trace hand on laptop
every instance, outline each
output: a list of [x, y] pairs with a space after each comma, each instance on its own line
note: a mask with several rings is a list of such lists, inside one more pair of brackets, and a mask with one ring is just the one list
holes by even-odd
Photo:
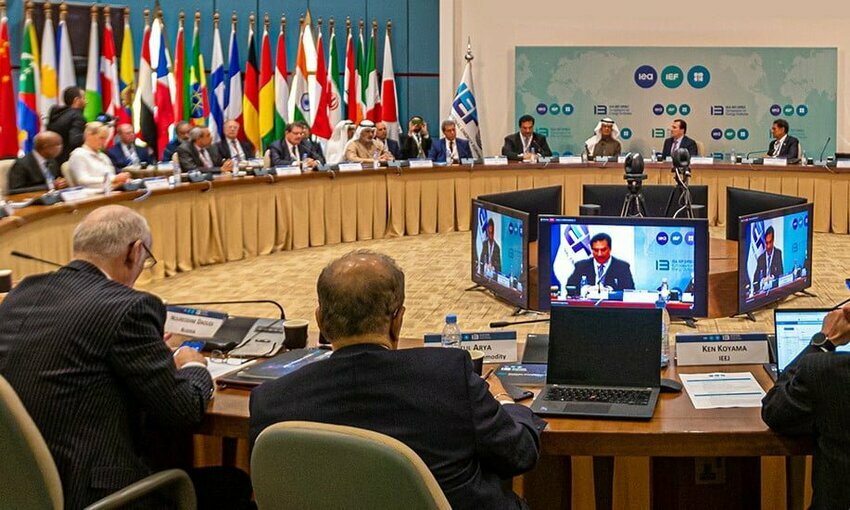
[[488, 383], [490, 392], [497, 400], [502, 401], [511, 401], [513, 400], [507, 392], [502, 383], [500, 379], [497, 376], [493, 375], [491, 377], [487, 378], [486, 382]]
[[204, 356], [194, 349], [186, 347], [179, 347], [174, 354], [174, 360], [178, 369], [182, 368], [186, 364], [190, 362], [197, 362], [202, 363], [205, 367], [207, 364], [207, 360]]
[[839, 346], [847, 344], [850, 340], [850, 304], [849, 304], [840, 309], [834, 310], [826, 315], [823, 322], [822, 331], [834, 345]]

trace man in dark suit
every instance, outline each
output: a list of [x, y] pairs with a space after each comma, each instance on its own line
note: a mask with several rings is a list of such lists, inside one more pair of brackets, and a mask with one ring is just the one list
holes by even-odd
[[850, 449], [850, 407], [847, 403], [850, 389], [850, 356], [844, 353], [835, 353], [836, 346], [842, 346], [850, 342], [850, 304], [841, 309], [832, 311], [825, 317], [821, 331], [814, 335], [809, 346], [789, 365], [763, 399], [762, 418], [770, 428], [781, 434], [810, 436], [816, 444], [812, 473], [813, 495], [811, 509], [818, 510], [850, 508]]
[[[203, 355], [184, 347], [172, 353], [162, 337], [166, 311], [160, 298], [131, 288], [142, 271], [157, 263], [150, 252], [151, 236], [145, 219], [127, 207], [112, 205], [94, 210], [74, 229], [72, 262], [54, 272], [28, 277], [18, 284], [0, 305], [0, 374], [12, 385], [46, 441], [58, 469], [67, 509], [79, 509], [150, 474], [148, 459], [156, 450], [144, 442], [142, 425], [147, 417], [170, 435], [188, 431], [202, 421], [214, 387]], [[249, 488], [240, 495], [245, 501], [250, 494]]]
[[771, 226], [766, 229], [764, 236], [765, 246], [765, 251], [757, 258], [757, 266], [752, 281], [756, 291], [761, 289], [763, 283], [767, 283], [765, 280], [772, 282], [766, 285], [769, 288], [774, 284], [772, 283], [784, 274], [784, 268], [782, 260], [782, 251], [774, 247], [775, 237], [775, 229]]
[[453, 120], [446, 120], [442, 122], [441, 127], [444, 137], [433, 142], [430, 150], [428, 154], [428, 158], [435, 162], [451, 164], [460, 161], [461, 159], [473, 157], [470, 145], [468, 141], [458, 138], [456, 125]]
[[607, 287], [615, 291], [635, 289], [629, 263], [611, 256], [612, 240], [608, 234], [600, 233], [592, 237], [590, 243], [593, 256], [588, 259], [577, 262], [573, 272], [566, 283], [568, 287], [579, 288], [582, 276], [587, 276], [587, 285], [596, 285], [598, 281], [602, 286]]
[[233, 160], [222, 158], [216, 146], [212, 144], [210, 129], [206, 127], [195, 127], [190, 130], [188, 141], [180, 145], [176, 152], [180, 167], [183, 172], [198, 171], [216, 173], [233, 171]]
[[481, 269], [485, 275], [491, 275], [494, 279], [496, 275], [501, 273], [501, 265], [500, 248], [494, 237], [495, 228], [493, 219], [489, 218], [486, 224], [487, 239], [482, 244], [479, 260], [482, 267]]
[[223, 123], [224, 139], [218, 142], [217, 147], [218, 151], [223, 158], [234, 159], [238, 162], [241, 161], [246, 161], [255, 157], [255, 151], [253, 145], [249, 142], [238, 139], [240, 128], [239, 123], [234, 120], [230, 120]]
[[177, 121], [175, 128], [175, 136], [172, 140], [168, 142], [164, 151], [162, 160], [167, 162], [172, 160], [172, 156], [176, 153], [178, 147], [183, 143], [189, 140], [189, 132], [193, 126], [185, 120]]
[[67, 184], [60, 171], [60, 167], [56, 158], [62, 153], [62, 139], [58, 134], [51, 131], [43, 131], [34, 137], [34, 151], [15, 161], [8, 174], [8, 193], [13, 194], [65, 188]]
[[259, 386], [252, 392], [250, 406], [250, 439], [252, 444], [265, 427], [288, 420], [307, 420], [369, 429], [396, 438], [414, 450], [429, 467], [454, 510], [519, 508], [521, 502], [503, 483], [511, 477], [532, 469], [538, 457], [539, 432], [546, 423], [534, 416], [527, 407], [514, 404], [495, 376], [486, 381], [474, 373], [470, 357], [464, 350], [447, 348], [421, 348], [397, 350], [404, 313], [404, 274], [390, 257], [359, 249], [329, 264], [319, 276], [316, 317], [320, 330], [335, 350], [329, 359], [303, 367], [296, 372]]
[[148, 148], [140, 147], [136, 145], [136, 136], [132, 124], [121, 124], [116, 127], [116, 132], [118, 139], [106, 153], [117, 170], [130, 166], [146, 166], [151, 163], [153, 159]]
[[511, 160], [522, 161], [535, 161], [538, 156], [548, 157], [552, 157], [552, 152], [548, 145], [546, 137], [534, 132], [535, 119], [530, 115], [522, 115], [519, 120], [519, 132], [504, 137], [504, 143], [501, 150], [501, 154]]
[[388, 150], [396, 160], [402, 159], [402, 156], [399, 142], [395, 140], [388, 138], [388, 129], [385, 122], [380, 121], [376, 123], [376, 133], [375, 137], [383, 143], [384, 143]]
[[296, 121], [302, 128], [304, 134], [303, 135], [302, 144], [306, 149], [311, 158], [316, 160], [320, 164], [325, 164], [325, 156], [321, 144], [311, 136], [311, 129], [309, 125], [306, 121], [301, 120]]
[[269, 147], [270, 159], [271, 167], [288, 166], [296, 165], [300, 162], [309, 169], [317, 169], [320, 163], [315, 154], [304, 143], [304, 130], [302, 125], [297, 122], [287, 124], [284, 135], [284, 138], [272, 143]]
[[785, 119], [778, 119], [772, 123], [771, 131], [774, 138], [770, 143], [767, 155], [769, 157], [792, 159], [799, 159], [799, 140], [792, 136], [788, 135], [789, 125]]
[[431, 147], [432, 141], [428, 133], [427, 123], [419, 116], [412, 116], [409, 122], [407, 135], [402, 135], [400, 140], [402, 157], [401, 159], [425, 159], [429, 153]]
[[83, 144], [83, 133], [87, 122], [82, 112], [86, 105], [85, 93], [80, 87], [72, 86], [63, 90], [63, 97], [64, 105], [55, 105], [50, 109], [46, 129], [58, 133], [63, 140], [63, 149], [57, 160], [60, 165], [68, 160], [72, 151]]
[[686, 136], [687, 128], [687, 123], [682, 119], [674, 119], [670, 129], [671, 136], [664, 141], [662, 154], [663, 158], [671, 157], [674, 152], [680, 148], [688, 149], [690, 156], [699, 156], [698, 146], [694, 140]]

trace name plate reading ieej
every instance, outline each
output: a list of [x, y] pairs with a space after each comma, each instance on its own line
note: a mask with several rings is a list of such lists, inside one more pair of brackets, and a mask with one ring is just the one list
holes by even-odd
[[767, 363], [769, 359], [768, 350], [768, 333], [746, 333], [742, 334], [734, 333], [719, 333], [715, 334], [676, 334], [676, 341], [677, 366], [716, 365], [749, 364], [760, 364]]
[[164, 328], [165, 332], [183, 335], [193, 337], [213, 337], [229, 316], [225, 313], [175, 306], [167, 306], [167, 313], [166, 322]]
[[[485, 353], [484, 363], [496, 363], [513, 362], [517, 361], [517, 336], [515, 331], [498, 331], [496, 332], [469, 332], [461, 334], [461, 345], [464, 350], [479, 350]], [[424, 341], [426, 347], [441, 347], [441, 334], [425, 334]]]

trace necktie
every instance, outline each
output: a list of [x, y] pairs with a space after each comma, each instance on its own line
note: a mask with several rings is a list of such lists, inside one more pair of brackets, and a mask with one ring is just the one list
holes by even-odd
[[772, 156], [775, 157], [779, 155], [781, 147], [781, 141], [777, 140], [774, 146], [774, 151]]
[[239, 161], [242, 159], [237, 141], [234, 139], [235, 140], [231, 140], [231, 144], [232, 150], [231, 148], [232, 157], [236, 159]]
[[604, 264], [599, 264], [598, 268], [597, 277], [597, 282], [598, 284], [602, 284], [604, 283], [603, 278], [604, 280]]
[[671, 149], [671, 155], [677, 151], [679, 147], [679, 140], [674, 140], [673, 145]]
[[454, 154], [455, 150], [454, 141], [452, 140], [449, 142], [450, 146], [449, 153], [447, 156], [447, 160], [454, 160]]
[[209, 156], [206, 148], [202, 148], [200, 152], [200, 156], [204, 166], [204, 168], [210, 168], [213, 166], [211, 160]]
[[54, 181], [53, 176], [49, 169], [47, 165], [47, 161], [45, 159], [40, 165], [41, 171], [44, 177], [49, 190], [54, 190]]
[[299, 161], [301, 160], [297, 145], [291, 145], [290, 151], [292, 156], [294, 160]]
[[126, 151], [128, 155], [128, 161], [130, 165], [134, 165], [140, 162], [134, 146], [130, 145], [126, 145]]

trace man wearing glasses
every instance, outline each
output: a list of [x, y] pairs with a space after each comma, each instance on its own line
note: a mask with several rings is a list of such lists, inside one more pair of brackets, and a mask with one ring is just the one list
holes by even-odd
[[[0, 304], [0, 373], [15, 389], [45, 440], [58, 467], [66, 508], [81, 508], [150, 474], [148, 455], [153, 452], [142, 439], [142, 423], [158, 423], [166, 434], [187, 431], [201, 422], [214, 388], [204, 357], [192, 349], [180, 349], [173, 354], [163, 339], [165, 307], [157, 297], [131, 288], [142, 271], [157, 263], [150, 250], [151, 234], [145, 219], [127, 207], [112, 205], [93, 210], [75, 229], [73, 237], [73, 261], [54, 272], [28, 277], [18, 284]], [[200, 504], [212, 494], [198, 484]], [[235, 490], [233, 496], [249, 499], [249, 485], [242, 491]]]

